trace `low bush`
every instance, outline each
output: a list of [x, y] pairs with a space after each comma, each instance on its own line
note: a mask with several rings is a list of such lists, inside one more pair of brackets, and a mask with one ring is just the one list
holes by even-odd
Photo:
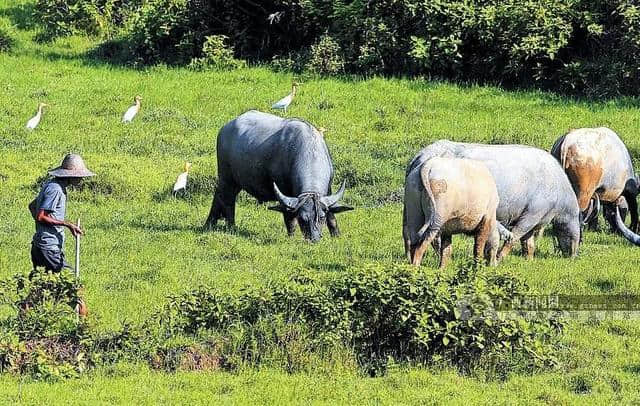
[[34, 13], [42, 28], [37, 37], [37, 40], [46, 41], [76, 33], [80, 33], [97, 34], [99, 27], [96, 17], [97, 13], [95, 6], [92, 2], [84, 0], [37, 0]]
[[36, 39], [43, 41], [48, 41], [56, 38], [79, 33], [91, 35], [100, 35], [109, 40], [113, 39], [121, 30], [131, 14], [143, 3], [139, 0], [37, 0], [34, 9], [34, 14], [42, 29]]
[[71, 272], [65, 271], [59, 273], [35, 272], [29, 275], [19, 274], [8, 280], [2, 281], [0, 288], [1, 304], [9, 307], [12, 311], [10, 316], [0, 321], [0, 372], [9, 372], [27, 374], [37, 379], [52, 379], [76, 377], [86, 369], [88, 360], [84, 341], [88, 338], [88, 326], [84, 320], [78, 320], [75, 310], [79, 298], [78, 293], [79, 289]]
[[15, 40], [9, 28], [4, 26], [0, 22], [0, 53], [8, 51], [12, 49], [15, 44]]
[[221, 35], [214, 35], [212, 36], [206, 36], [202, 49], [202, 56], [191, 60], [189, 67], [195, 70], [205, 70], [209, 69], [226, 70], [230, 70], [240, 68], [246, 66], [245, 62], [234, 58], [234, 51], [226, 43], [228, 37]]
[[[510, 275], [504, 275], [490, 271], [479, 271], [470, 266], [463, 267], [452, 277], [427, 274], [405, 267], [384, 268], [379, 266], [372, 266], [362, 269], [357, 269], [327, 283], [320, 283], [310, 280], [289, 285], [242, 292], [238, 295], [222, 295], [214, 289], [201, 289], [172, 298], [165, 313], [175, 332], [197, 334], [207, 330], [230, 331], [242, 326], [243, 334], [261, 331], [268, 325], [270, 334], [261, 333], [261, 337], [278, 337], [284, 326], [303, 327], [308, 351], [325, 349], [338, 344], [352, 348], [361, 365], [373, 375], [381, 372], [388, 361], [430, 363], [434, 358], [443, 359], [466, 372], [478, 367], [506, 373], [513, 368], [530, 370], [556, 365], [555, 349], [562, 324], [553, 319], [541, 320], [509, 319], [493, 313], [493, 303], [529, 292], [526, 286]], [[253, 364], [261, 363], [255, 357], [274, 345], [274, 340], [257, 340], [256, 352], [243, 345], [239, 354], [245, 354], [243, 361]]]
[[317, 74], [330, 76], [344, 73], [345, 61], [341, 54], [341, 49], [339, 44], [331, 37], [327, 35], [323, 35], [316, 43], [312, 45], [310, 49], [308, 61], [305, 68], [310, 72]]
[[227, 294], [212, 288], [201, 288], [169, 298], [164, 308], [140, 325], [123, 324], [118, 331], [96, 333], [84, 319], [78, 320], [73, 309], [78, 299], [78, 288], [70, 272], [19, 275], [1, 285], [4, 303], [13, 309], [12, 315], [0, 322], [0, 371], [27, 374], [39, 379], [51, 379], [77, 376], [89, 367], [122, 362], [148, 362], [152, 367], [163, 370], [235, 369], [242, 366], [268, 366], [281, 368], [289, 372], [308, 371], [331, 363], [356, 364], [372, 376], [383, 374], [389, 363], [423, 363], [444, 362], [468, 373], [477, 370], [490, 377], [505, 377], [512, 371], [531, 371], [555, 366], [562, 324], [553, 319], [508, 318], [495, 312], [495, 304], [528, 293], [528, 288], [512, 275], [467, 265], [459, 268], [453, 275], [423, 272], [406, 266], [385, 267], [372, 265], [347, 271], [336, 277], [319, 277], [310, 273], [299, 273], [288, 282]]

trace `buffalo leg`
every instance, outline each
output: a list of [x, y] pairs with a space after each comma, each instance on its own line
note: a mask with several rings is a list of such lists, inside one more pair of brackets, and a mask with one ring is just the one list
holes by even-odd
[[600, 231], [599, 222], [599, 218], [597, 214], [587, 223], [587, 228], [591, 231]]
[[334, 213], [330, 212], [326, 215], [327, 221], [327, 225], [331, 236], [334, 237], [338, 237], [340, 234], [336, 217]]
[[486, 218], [484, 218], [479, 225], [475, 234], [474, 241], [474, 259], [476, 263], [480, 263], [483, 257], [486, 244], [492, 230], [494, 224]]
[[500, 261], [510, 253], [513, 247], [513, 240], [509, 240], [511, 241], [506, 241], [500, 249], [497, 256], [498, 261]]
[[295, 214], [293, 213], [283, 213], [284, 221], [287, 232], [289, 236], [293, 236], [298, 222], [297, 223], [297, 218]]
[[528, 236], [525, 236], [520, 239], [522, 247], [522, 251], [525, 258], [529, 260], [533, 259], [535, 251], [535, 233], [531, 232]]
[[220, 218], [224, 217], [228, 226], [235, 226], [235, 205], [237, 196], [239, 191], [236, 187], [228, 186], [221, 182], [216, 190], [208, 218], [205, 224], [205, 228], [210, 229], [214, 226]]
[[440, 261], [439, 268], [445, 268], [451, 257], [452, 253], [452, 235], [441, 235], [440, 254]]
[[426, 251], [428, 244], [432, 243], [433, 240], [438, 237], [439, 230], [429, 230], [426, 235], [422, 241], [415, 245], [410, 247], [410, 257], [411, 263], [415, 266], [420, 266], [423, 257]]
[[624, 192], [623, 195], [626, 199], [630, 216], [631, 217], [630, 230], [636, 233], [638, 232], [638, 204], [636, 198], [633, 194], [628, 192]]
[[216, 193], [214, 197], [210, 211], [207, 219], [204, 226], [206, 229], [210, 229], [214, 227], [217, 222], [224, 214], [224, 209], [222, 201]]
[[485, 246], [484, 252], [486, 264], [490, 266], [496, 266], [497, 262], [497, 253], [500, 241], [500, 235], [496, 226], [490, 233], [487, 243]]
[[[616, 233], [618, 232], [615, 220], [615, 212], [617, 204], [618, 203], [604, 202], [602, 203], [603, 211], [603, 216], [609, 225], [609, 231], [612, 233]], [[622, 217], [624, 222], [625, 217]], [[621, 211], [621, 216], [623, 214]]]
[[441, 250], [441, 237], [439, 234], [432, 240], [431, 244], [438, 258], [440, 258]]
[[[513, 237], [510, 241], [505, 242], [498, 254], [498, 261], [500, 261], [509, 254], [513, 247], [513, 242], [516, 240], [521, 240], [524, 236], [528, 236], [528, 234], [534, 235], [538, 228], [536, 227], [539, 223], [541, 219], [532, 217], [530, 218], [525, 218], [520, 220], [511, 230]], [[535, 231], [531, 231], [535, 229]], [[524, 255], [524, 248], [523, 253]]]

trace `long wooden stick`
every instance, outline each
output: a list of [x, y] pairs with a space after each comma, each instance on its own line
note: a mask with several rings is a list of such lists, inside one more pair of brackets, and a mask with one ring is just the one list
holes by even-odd
[[[77, 281], [79, 279], [80, 267], [80, 235], [76, 235], [75, 258], [75, 275]], [[80, 218], [78, 218], [77, 223], [77, 227], [80, 228]]]
[[[80, 266], [80, 235], [76, 235], [76, 238], [75, 243], [76, 241], [75, 250], [75, 274], [76, 284], [79, 284]], [[80, 308], [79, 304], [76, 304], [75, 311], [76, 309], [77, 318], [79, 318]], [[80, 228], [80, 218], [78, 218], [77, 223], [77, 227]]]

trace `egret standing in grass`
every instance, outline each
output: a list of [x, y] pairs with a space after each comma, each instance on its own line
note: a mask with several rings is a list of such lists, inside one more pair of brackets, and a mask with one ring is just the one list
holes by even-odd
[[289, 105], [290, 105], [293, 100], [295, 96], [298, 83], [294, 82], [292, 84], [292, 89], [291, 93], [282, 99], [278, 101], [272, 105], [272, 109], [283, 110], [284, 110], [285, 115]]
[[126, 111], [123, 117], [122, 122], [127, 123], [131, 122], [136, 115], [139, 111], [141, 106], [141, 102], [142, 98], [138, 95], [134, 98], [135, 103]]
[[184, 168], [184, 172], [183, 172], [178, 176], [173, 188], [173, 195], [175, 196], [180, 192], [182, 191], [184, 193], [186, 190], [187, 181], [190, 168], [191, 168], [191, 163], [187, 162], [186, 161]]
[[44, 107], [48, 107], [48, 105], [44, 103], [39, 103], [38, 108], [37, 114], [28, 121], [26, 125], [26, 128], [32, 130], [36, 128], [40, 122], [42, 117]]

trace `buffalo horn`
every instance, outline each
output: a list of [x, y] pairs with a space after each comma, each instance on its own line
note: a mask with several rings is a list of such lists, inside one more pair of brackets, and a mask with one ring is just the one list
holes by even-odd
[[283, 194], [279, 189], [275, 182], [273, 184], [273, 188], [276, 195], [278, 201], [284, 206], [291, 210], [295, 210], [297, 206], [298, 202], [298, 198], [293, 197], [289, 197]]
[[340, 188], [337, 193], [327, 196], [321, 198], [322, 203], [326, 205], [328, 207], [330, 207], [336, 204], [342, 197], [345, 191], [346, 185], [346, 181], [343, 181], [343, 182]]

